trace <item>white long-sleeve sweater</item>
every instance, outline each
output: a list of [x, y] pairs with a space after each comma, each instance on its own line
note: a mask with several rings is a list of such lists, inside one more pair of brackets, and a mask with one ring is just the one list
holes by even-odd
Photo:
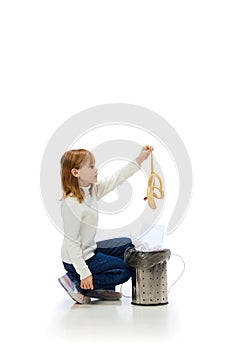
[[61, 212], [63, 220], [64, 236], [61, 252], [62, 260], [67, 263], [73, 264], [81, 279], [83, 279], [92, 274], [91, 273], [85, 261], [93, 256], [94, 252], [97, 247], [95, 240], [95, 238], [98, 222], [98, 212], [97, 201], [110, 192], [141, 168], [138, 164], [135, 159], [119, 170], [114, 174], [97, 183], [93, 186], [92, 195], [89, 193], [90, 187], [82, 187], [85, 194], [83, 202], [80, 204], [76, 197], [69, 196], [61, 203]]

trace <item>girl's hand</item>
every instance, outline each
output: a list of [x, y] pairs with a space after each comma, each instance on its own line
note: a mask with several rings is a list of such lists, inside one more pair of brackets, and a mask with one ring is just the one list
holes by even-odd
[[152, 146], [147, 145], [143, 147], [140, 153], [136, 159], [137, 162], [140, 166], [141, 164], [144, 160], [148, 158], [149, 154], [154, 150], [153, 146]]
[[92, 275], [89, 276], [81, 280], [81, 284], [80, 285], [82, 289], [94, 289], [93, 282], [93, 280]]

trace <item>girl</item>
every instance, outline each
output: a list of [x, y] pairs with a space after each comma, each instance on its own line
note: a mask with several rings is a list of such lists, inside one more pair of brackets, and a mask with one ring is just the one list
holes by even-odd
[[119, 238], [106, 240], [96, 243], [95, 236], [98, 223], [98, 218], [97, 201], [115, 188], [141, 168], [140, 165], [149, 155], [154, 148], [146, 144], [143, 148], [135, 160], [130, 162], [113, 175], [97, 183], [97, 178], [98, 172], [95, 166], [95, 160], [93, 154], [85, 149], [73, 150], [65, 152], [61, 159], [61, 178], [63, 193], [63, 200], [61, 206], [61, 212], [63, 220], [64, 232], [64, 236], [61, 253], [63, 264], [67, 274], [58, 279], [60, 283], [66, 290], [73, 300], [81, 304], [89, 303], [91, 297], [107, 300], [117, 300], [121, 298], [121, 293], [115, 291], [115, 286], [126, 282], [130, 277], [135, 278], [135, 269], [131, 267], [127, 267], [124, 261], [124, 251], [129, 247], [133, 245], [129, 238]]

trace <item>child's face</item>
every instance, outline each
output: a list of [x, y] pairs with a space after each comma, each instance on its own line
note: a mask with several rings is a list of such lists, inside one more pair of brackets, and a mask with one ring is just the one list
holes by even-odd
[[95, 164], [94, 160], [89, 159], [86, 164], [81, 167], [78, 171], [79, 175], [79, 184], [82, 186], [87, 186], [90, 184], [95, 184], [97, 181], [98, 170], [95, 166]]

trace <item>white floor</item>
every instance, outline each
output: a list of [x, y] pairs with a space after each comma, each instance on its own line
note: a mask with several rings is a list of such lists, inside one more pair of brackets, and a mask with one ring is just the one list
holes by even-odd
[[[88, 342], [99, 343], [105, 342], [122, 344], [126, 342], [135, 343], [145, 343], [157, 341], [161, 341], [164, 339], [171, 339], [179, 330], [179, 315], [176, 304], [172, 299], [168, 305], [160, 306], [140, 306], [131, 304], [131, 298], [124, 297], [119, 301], [101, 301], [97, 299], [92, 299], [91, 304], [83, 305], [75, 304], [62, 289], [59, 292], [60, 298], [57, 300], [48, 329], [48, 333], [53, 337], [57, 339], [82, 343]], [[127, 295], [131, 292], [130, 282], [124, 285], [123, 293]]]

